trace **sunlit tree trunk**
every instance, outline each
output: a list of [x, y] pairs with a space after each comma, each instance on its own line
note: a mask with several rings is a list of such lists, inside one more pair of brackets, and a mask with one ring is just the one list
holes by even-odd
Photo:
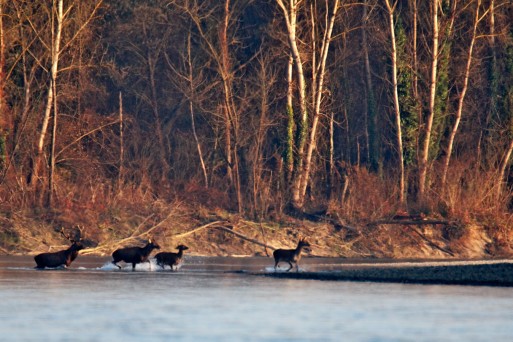
[[445, 158], [442, 172], [441, 185], [443, 190], [445, 188], [448, 171], [453, 148], [454, 140], [459, 128], [463, 110], [464, 102], [468, 87], [469, 76], [472, 63], [473, 50], [477, 34], [477, 28], [480, 20], [479, 11], [481, 4], [481, 0], [475, 0], [476, 6], [471, 40], [467, 54], [467, 59], [463, 83], [462, 89], [458, 99], [458, 106], [455, 114], [453, 126], [449, 135]]
[[499, 167], [496, 189], [496, 198], [499, 199], [502, 193], [503, 189], [503, 185], [507, 167], [509, 165], [512, 153], [513, 153], [513, 139], [511, 139], [505, 153], [504, 152], [504, 156], [501, 160]]
[[292, 178], [294, 170], [294, 143], [295, 123], [293, 103], [293, 71], [294, 61], [291, 55], [289, 61], [287, 68], [287, 102], [286, 106], [287, 116], [287, 133], [286, 152], [285, 161], [286, 159], [287, 179], [288, 184]]
[[440, 0], [433, 0], [431, 9], [432, 21], [432, 36], [431, 59], [431, 64], [429, 84], [429, 104], [427, 118], [424, 124], [424, 135], [421, 143], [421, 147], [419, 159], [418, 196], [420, 201], [424, 200], [427, 175], [428, 171], [429, 153], [434, 116], [435, 116], [435, 106], [438, 63], [439, 55], [439, 26], [438, 9]]
[[[220, 56], [224, 93], [224, 104], [226, 128], [226, 141], [227, 161], [231, 179], [237, 198], [238, 212], [242, 212], [242, 198], [240, 178], [240, 168], [238, 156], [239, 138], [238, 140], [239, 128], [239, 117], [234, 103], [233, 84], [233, 76], [232, 63], [229, 52], [228, 31], [231, 16], [230, 5], [230, 0], [225, 0], [224, 5], [224, 16], [219, 34], [220, 38]], [[233, 133], [233, 144], [230, 138]]]
[[[308, 148], [303, 169], [300, 169], [300, 184], [301, 184], [299, 197], [296, 203], [299, 207], [303, 207], [307, 187], [309, 180], [312, 163], [312, 159], [313, 153], [316, 147], [318, 126], [321, 115], [321, 107], [324, 91], [324, 85], [326, 69], [326, 64], [334, 25], [335, 19], [339, 9], [339, 0], [335, 0], [325, 26], [325, 31], [323, 32], [322, 43], [320, 47], [319, 60], [318, 64], [314, 64], [314, 70], [315, 88], [311, 90], [314, 92], [314, 110], [312, 123], [308, 141]], [[315, 27], [315, 22], [312, 22], [312, 27]], [[311, 20], [315, 20], [313, 16]]]
[[397, 53], [395, 33], [394, 13], [397, 2], [391, 4], [390, 0], [385, 0], [385, 4], [388, 12], [389, 22], [389, 27], [391, 43], [392, 74], [393, 92], [393, 97], [395, 117], [396, 132], [399, 176], [399, 202], [404, 205], [405, 199], [405, 178], [403, 154], [402, 134], [401, 123], [401, 114], [399, 102], [397, 74], [398, 74], [397, 63]]
[[[65, 18], [69, 15], [74, 6], [72, 1], [64, 11], [64, 5], [63, 0], [53, 0], [51, 12], [51, 41], [50, 47], [51, 63], [45, 109], [39, 135], [37, 139], [36, 154], [28, 182], [33, 188], [39, 180], [44, 156], [44, 148], [49, 125], [53, 110], [55, 118], [53, 123], [56, 130], [58, 113], [54, 105], [57, 100], [57, 96], [56, 92], [60, 58], [61, 53], [74, 41], [93, 19], [96, 12], [102, 4], [102, 0], [98, 0], [95, 4], [89, 16], [82, 24], [69, 38], [66, 43], [62, 44], [62, 33]], [[55, 158], [51, 151], [49, 158], [51, 167], [53, 158]]]
[[[35, 170], [31, 173], [33, 177], [32, 182], [33, 184], [38, 181], [42, 160], [43, 162], [44, 145], [53, 106], [53, 102], [56, 98], [54, 95], [55, 85], [57, 79], [60, 50], [62, 28], [62, 24], [64, 15], [63, 6], [63, 0], [54, 0], [52, 7], [52, 24], [51, 61], [50, 78], [48, 88], [45, 111], [38, 141], [35, 161], [33, 166]], [[55, 18], [53, 15], [55, 12]], [[54, 19], [56, 22], [56, 27], [55, 24]], [[54, 113], [55, 116], [58, 113]]]
[[58, 117], [58, 112], [57, 91], [56, 82], [53, 82], [53, 93], [54, 97], [53, 102], [53, 116], [51, 141], [50, 156], [50, 163], [49, 176], [47, 204], [49, 208], [53, 207], [54, 178], [56, 157], [55, 152], [57, 135]]
[[298, 84], [298, 94], [300, 117], [298, 131], [299, 140], [297, 146], [297, 169], [293, 176], [292, 185], [292, 205], [296, 208], [301, 208], [303, 204], [303, 199], [301, 195], [301, 176], [304, 172], [304, 154], [308, 125], [308, 120], [306, 92], [306, 83], [303, 68], [303, 62], [300, 54], [296, 35], [297, 25], [297, 18], [298, 12], [303, 1], [299, 0], [276, 0], [283, 13], [287, 30], [289, 45], [296, 69]]
[[121, 90], [119, 93], [119, 135], [120, 139], [119, 148], [119, 160], [118, 183], [118, 188], [119, 194], [121, 194], [122, 184], [124, 180], [124, 122], [123, 115], [124, 117], [123, 110], [123, 98]]

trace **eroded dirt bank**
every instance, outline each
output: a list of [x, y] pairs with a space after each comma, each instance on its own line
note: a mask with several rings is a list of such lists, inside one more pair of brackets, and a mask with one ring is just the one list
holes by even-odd
[[358, 223], [348, 223], [328, 217], [321, 217], [315, 221], [284, 216], [272, 221], [256, 222], [222, 211], [192, 208], [181, 203], [168, 204], [154, 203], [150, 208], [146, 207], [104, 212], [94, 211], [63, 211], [42, 214], [36, 217], [17, 213], [8, 213], [0, 217], [0, 252], [4, 254], [25, 254], [29, 255], [66, 248], [70, 243], [59, 233], [62, 228], [75, 237], [80, 233], [86, 247], [81, 253], [92, 255], [109, 255], [117, 248], [130, 245], [142, 246], [151, 237], [165, 250], [173, 250], [179, 243], [189, 246], [189, 253], [193, 255], [218, 256], [248, 256], [272, 254], [273, 248], [294, 248], [301, 237], [306, 237], [312, 247], [306, 254], [312, 256], [357, 258], [428, 259], [486, 259], [509, 258], [512, 254], [511, 244], [507, 237], [489, 229], [484, 225], [453, 222], [428, 218], [416, 221], [402, 220], [386, 220]]

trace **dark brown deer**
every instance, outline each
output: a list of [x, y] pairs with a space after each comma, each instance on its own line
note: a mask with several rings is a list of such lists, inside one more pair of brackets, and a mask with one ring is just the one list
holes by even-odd
[[179, 250], [179, 253], [163, 252], [157, 253], [155, 257], [157, 261], [157, 264], [163, 268], [167, 265], [171, 266], [171, 270], [178, 270], [178, 269], [180, 265], [183, 261], [183, 251], [190, 249], [186, 246], [184, 245], [180, 245], [175, 248]]
[[150, 239], [145, 247], [128, 247], [119, 249], [114, 251], [112, 255], [113, 259], [112, 263], [121, 269], [121, 266], [117, 265], [118, 262], [123, 261], [127, 263], [132, 263], [132, 270], [136, 270], [135, 269], [136, 264], [145, 262], [149, 262], [149, 256], [153, 249], [160, 249], [159, 245]]
[[78, 241], [69, 237], [71, 236], [65, 234], [63, 229], [61, 229], [61, 234], [68, 240], [73, 244], [67, 249], [56, 252], [41, 253], [35, 256], [34, 259], [37, 265], [36, 268], [39, 269], [43, 269], [47, 267], [54, 268], [62, 266], [69, 267], [76, 258], [80, 250], [85, 249], [81, 242], [81, 237]]
[[287, 262], [291, 267], [285, 271], [289, 272], [293, 267], [294, 263], [298, 272], [299, 268], [298, 264], [301, 258], [301, 252], [304, 247], [308, 247], [311, 245], [303, 238], [301, 238], [297, 245], [296, 249], [278, 249], [273, 252], [273, 254], [275, 261], [275, 265], [274, 267], [276, 272], [277, 267], [280, 262]]

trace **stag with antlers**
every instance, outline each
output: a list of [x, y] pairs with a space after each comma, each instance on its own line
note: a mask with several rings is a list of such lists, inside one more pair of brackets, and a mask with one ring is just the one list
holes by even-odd
[[80, 232], [78, 241], [71, 238], [69, 234], [65, 234], [63, 227], [61, 230], [61, 235], [71, 242], [71, 246], [67, 249], [56, 252], [52, 252], [42, 253], [35, 256], [34, 259], [37, 265], [36, 268], [39, 269], [43, 269], [47, 267], [54, 268], [63, 266], [68, 268], [78, 255], [80, 250], [85, 249], [81, 242], [82, 238], [80, 236], [82, 235]]

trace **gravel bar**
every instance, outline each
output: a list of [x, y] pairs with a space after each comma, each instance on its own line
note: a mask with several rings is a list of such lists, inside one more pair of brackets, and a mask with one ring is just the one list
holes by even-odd
[[419, 265], [411, 266], [378, 265], [361, 267], [362, 266], [348, 266], [344, 269], [335, 271], [317, 272], [299, 271], [301, 272], [271, 272], [262, 274], [269, 277], [293, 279], [307, 279], [333, 281], [357, 281], [424, 284], [440, 284], [461, 285], [500, 286], [509, 287], [513, 286], [513, 263], [509, 262], [495, 262], [493, 263], [484, 263], [480, 264], [476, 263], [466, 264], [460, 263], [452, 265], [447, 263], [439, 265], [427, 265], [423, 266]]

